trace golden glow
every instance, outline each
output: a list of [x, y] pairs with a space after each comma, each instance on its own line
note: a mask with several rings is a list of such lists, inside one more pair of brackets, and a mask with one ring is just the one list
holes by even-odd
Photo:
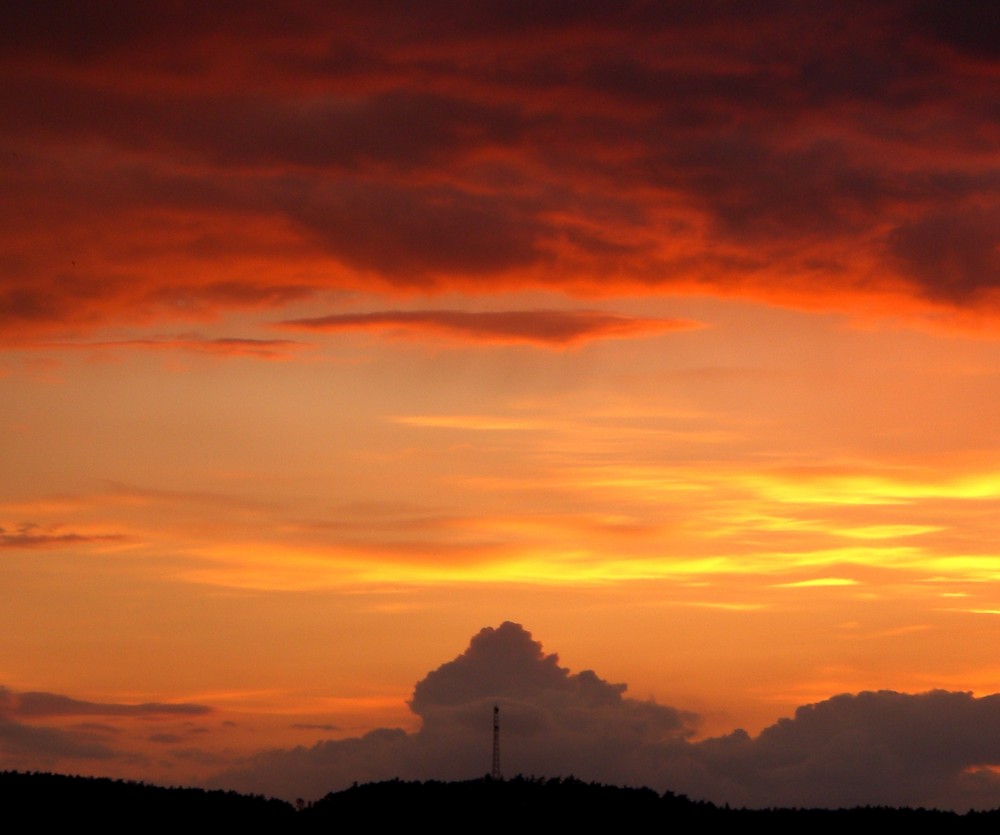
[[[765, 364], [795, 368], [808, 351], [784, 356], [757, 333], [801, 335], [802, 317], [694, 300], [685, 317], [731, 323], [689, 334], [735, 370], [699, 373], [701, 357], [678, 362], [661, 345], [605, 344], [594, 354], [480, 347], [477, 354], [408, 350], [349, 335], [285, 364], [194, 357], [173, 368], [160, 352], [123, 348], [115, 364], [63, 357], [60, 383], [16, 371], [1, 380], [10, 393], [0, 445], [8, 477], [0, 494], [1, 603], [9, 627], [0, 639], [6, 687], [64, 692], [142, 693], [209, 704], [237, 725], [218, 744], [249, 752], [263, 740], [279, 747], [386, 726], [416, 727], [404, 701], [415, 681], [449, 657], [482, 625], [517, 619], [573, 662], [670, 703], [707, 705], [703, 733], [762, 727], [803, 701], [870, 687], [926, 689], [947, 681], [985, 690], [998, 680], [981, 633], [996, 620], [993, 590], [1000, 575], [1000, 540], [994, 534], [998, 463], [988, 446], [993, 427], [972, 417], [945, 447], [930, 424], [890, 449], [873, 442], [872, 425], [907, 426], [866, 412], [875, 402], [863, 379], [840, 387], [844, 418], [830, 425], [812, 374], [780, 380], [797, 404], [817, 404], [790, 422]], [[810, 329], [811, 338], [863, 342], [866, 355], [892, 357], [895, 334]], [[958, 423], [960, 397], [920, 407], [928, 421]], [[187, 660], [183, 668], [156, 666], [148, 642]], [[738, 359], [720, 339], [739, 324]], [[22, 636], [25, 622], [45, 645], [44, 653]], [[949, 340], [933, 352], [973, 349]], [[613, 370], [597, 378], [587, 371], [594, 362]]]
[[450, 429], [465, 429], [473, 431], [514, 431], [548, 429], [553, 428], [553, 424], [529, 419], [508, 418], [499, 416], [471, 415], [442, 415], [438, 416], [399, 416], [392, 419], [395, 423], [414, 426]]
[[[144, 4], [136, 22], [100, 14], [51, 15], [50, 4], [17, 3], [0, 88], [0, 723], [0, 768], [45, 768], [190, 782], [256, 761], [254, 754], [421, 723], [405, 702], [422, 676], [452, 658], [481, 627], [517, 620], [572, 668], [630, 684], [629, 694], [702, 713], [701, 735], [760, 729], [804, 702], [864, 689], [1000, 691], [1000, 443], [996, 46], [972, 35], [986, 3], [942, 26], [931, 3], [818, 5], [702, 4], [631, 3], [627, 13], [507, 15], [513, 3], [438, 9], [432, 1], [413, 14], [359, 4], [228, 4], [178, 25], [175, 4]], [[60, 716], [15, 716], [7, 693], [62, 695]], [[193, 703], [190, 714], [96, 710], [85, 703]], [[83, 739], [62, 757], [58, 739]]]
[[871, 525], [862, 527], [836, 530], [837, 535], [853, 538], [864, 539], [893, 539], [913, 536], [940, 531], [942, 527], [922, 525]]
[[776, 588], [804, 588], [821, 587], [850, 586], [857, 585], [858, 581], [850, 578], [832, 577], [825, 577], [786, 583], [776, 584]]
[[920, 483], [872, 476], [862, 477], [839, 476], [805, 483], [789, 493], [780, 488], [768, 492], [783, 501], [794, 502], [816, 502], [830, 504], [887, 504], [925, 498], [973, 499], [992, 498], [1000, 495], [1000, 476], [992, 473], [987, 475]]

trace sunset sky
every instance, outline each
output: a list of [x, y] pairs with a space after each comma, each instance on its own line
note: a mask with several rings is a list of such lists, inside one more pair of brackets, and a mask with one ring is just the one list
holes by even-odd
[[[1000, 806], [1000, 696], [1000, 630], [1000, 7], [994, 2], [449, 2], [4, 2], [0, 11], [0, 765], [314, 796], [359, 778], [479, 776], [489, 770], [491, 703], [503, 704], [506, 768], [641, 782], [723, 802], [886, 802]], [[795, 778], [771, 780], [765, 743], [780, 747]], [[851, 767], [878, 750], [878, 771], [862, 781]]]

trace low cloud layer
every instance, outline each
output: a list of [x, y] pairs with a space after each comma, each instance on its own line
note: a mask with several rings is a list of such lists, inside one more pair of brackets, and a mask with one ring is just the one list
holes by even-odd
[[45, 724], [78, 717], [134, 718], [150, 720], [186, 719], [211, 713], [212, 709], [204, 705], [189, 703], [151, 703], [129, 704], [84, 701], [60, 694], [45, 692], [19, 692], [0, 685], [0, 767], [20, 769], [49, 768], [55, 770], [66, 767], [68, 763], [137, 759], [137, 755], [121, 745], [121, 740], [112, 738], [120, 732], [117, 727], [91, 722], [78, 723], [72, 726]]
[[577, 776], [582, 779], [684, 792], [695, 798], [753, 806], [851, 806], [869, 804], [978, 808], [1000, 807], [1000, 780], [988, 767], [1000, 764], [1000, 695], [977, 698], [968, 693], [939, 691], [915, 694], [884, 691], [842, 695], [802, 708], [753, 737], [740, 730], [726, 736], [692, 742], [698, 716], [674, 708], [625, 696], [626, 685], [606, 682], [592, 671], [569, 672], [519, 625], [510, 622], [478, 632], [462, 655], [432, 671], [416, 685], [409, 707], [423, 720], [420, 731], [410, 734], [398, 729], [379, 729], [360, 737], [259, 754], [215, 779], [217, 785], [290, 797], [315, 797], [358, 781], [386, 779], [466, 779], [490, 772], [492, 706], [500, 706], [502, 766], [507, 775]]
[[121, 756], [114, 748], [106, 744], [101, 734], [83, 730], [67, 730], [29, 725], [0, 717], [0, 761], [5, 767], [20, 768], [24, 764], [54, 764], [61, 760], [108, 760]]
[[724, 792], [731, 801], [756, 805], [810, 806], [887, 804], [895, 806], [1000, 807], [1000, 779], [987, 767], [1000, 764], [1000, 694], [977, 698], [969, 693], [937, 690], [913, 695], [887, 691], [839, 695], [822, 702], [798, 708], [792, 718], [780, 720], [752, 739], [742, 732], [692, 745], [691, 758], [702, 774], [692, 780], [692, 787], [702, 780], [711, 793]]
[[[416, 733], [385, 727], [361, 736], [260, 753], [235, 761], [233, 752], [180, 746], [209, 730], [190, 721], [213, 713], [209, 706], [187, 703], [96, 703], [48, 692], [19, 692], [0, 687], [0, 766], [7, 768], [117, 771], [186, 761], [216, 772], [208, 785], [290, 798], [316, 798], [352, 783], [388, 779], [469, 779], [490, 772], [493, 705], [500, 707], [502, 769], [506, 775], [569, 776], [621, 785], [641, 785], [736, 806], [847, 807], [862, 805], [920, 806], [959, 809], [1000, 807], [1000, 704], [1000, 694], [976, 698], [970, 693], [938, 690], [915, 694], [885, 691], [842, 694], [801, 708], [752, 737], [741, 729], [720, 737], [695, 740], [699, 719], [695, 714], [651, 701], [628, 698], [626, 684], [608, 682], [591, 670], [572, 673], [517, 623], [482, 629], [459, 656], [430, 672], [416, 684], [409, 705], [422, 724]], [[334, 725], [304, 723], [294, 726], [304, 731], [338, 731]]]

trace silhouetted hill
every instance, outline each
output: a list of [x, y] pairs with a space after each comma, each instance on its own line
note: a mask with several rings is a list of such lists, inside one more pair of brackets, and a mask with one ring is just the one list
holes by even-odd
[[488, 778], [461, 782], [406, 782], [398, 780], [360, 785], [327, 795], [300, 812], [299, 821], [306, 831], [327, 831], [343, 822], [363, 820], [375, 828], [412, 826], [414, 821], [425, 821], [434, 827], [435, 834], [481, 830], [519, 835], [548, 827], [616, 827], [647, 824], [669, 831], [674, 827], [744, 827], [753, 832], [759, 827], [770, 833], [845, 833], [854, 827], [862, 831], [889, 831], [895, 827], [911, 831], [994, 833], [1000, 821], [1000, 812], [960, 814], [936, 810], [870, 807], [842, 810], [797, 809], [746, 810], [721, 807], [668, 792], [660, 796], [649, 788], [625, 788], [585, 782], [575, 779], [540, 779], [519, 777], [498, 782]]
[[30, 822], [31, 830], [48, 825], [96, 823], [106, 831], [142, 830], [163, 825], [239, 825], [258, 831], [285, 831], [295, 823], [295, 809], [283, 801], [222, 791], [208, 791], [192, 788], [167, 788], [135, 782], [42, 773], [0, 772], [0, 799], [8, 822]]
[[0, 772], [0, 799], [8, 820], [30, 823], [32, 829], [58, 825], [98, 825], [103, 832], [138, 831], [172, 826], [202, 829], [238, 827], [245, 832], [331, 832], [360, 827], [380, 832], [390, 827], [430, 826], [435, 835], [481, 831], [525, 835], [540, 828], [571, 827], [591, 828], [651, 825], [668, 832], [676, 827], [742, 827], [751, 832], [761, 828], [770, 835], [864, 831], [952, 832], [994, 835], [1000, 825], [1000, 811], [964, 814], [934, 810], [869, 807], [842, 810], [796, 809], [745, 810], [719, 806], [645, 788], [627, 788], [584, 782], [573, 778], [547, 779], [518, 777], [497, 782], [488, 778], [456, 782], [408, 782], [396, 780], [358, 785], [332, 793], [296, 812], [291, 804], [261, 796], [186, 788], [165, 788], [142, 783], [39, 773]]
[[[510, 825], [514, 835], [524, 826], [560, 826], [576, 823], [620, 822], [635, 817], [654, 817], [670, 804], [650, 789], [633, 789], [585, 783], [574, 779], [539, 780], [518, 777], [503, 781], [486, 779], [458, 782], [404, 782], [399, 780], [355, 786], [345, 791], [329, 794], [303, 811], [302, 818], [323, 826], [362, 815], [376, 827], [390, 827], [414, 820], [432, 821], [436, 831], [454, 832]], [[683, 809], [698, 805], [682, 800]]]

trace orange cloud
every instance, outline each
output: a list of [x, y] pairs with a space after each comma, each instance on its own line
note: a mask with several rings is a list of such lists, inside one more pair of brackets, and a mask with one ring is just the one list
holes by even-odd
[[354, 330], [396, 331], [411, 335], [424, 333], [469, 341], [503, 344], [521, 343], [545, 347], [568, 347], [594, 339], [635, 337], [701, 327], [700, 323], [687, 320], [639, 318], [586, 310], [582, 311], [537, 310], [472, 312], [453, 310], [427, 310], [423, 311], [388, 311], [365, 313], [336, 314], [322, 317], [287, 321], [282, 324], [288, 327], [309, 330], [335, 331]]
[[177, 350], [222, 357], [251, 357], [261, 359], [286, 359], [297, 349], [304, 347], [302, 343], [291, 340], [240, 338], [228, 337], [212, 338], [190, 335], [185, 336], [144, 339], [131, 339], [97, 342], [65, 342], [30, 344], [25, 347], [104, 351], [127, 349], [154, 350], [158, 351]]

